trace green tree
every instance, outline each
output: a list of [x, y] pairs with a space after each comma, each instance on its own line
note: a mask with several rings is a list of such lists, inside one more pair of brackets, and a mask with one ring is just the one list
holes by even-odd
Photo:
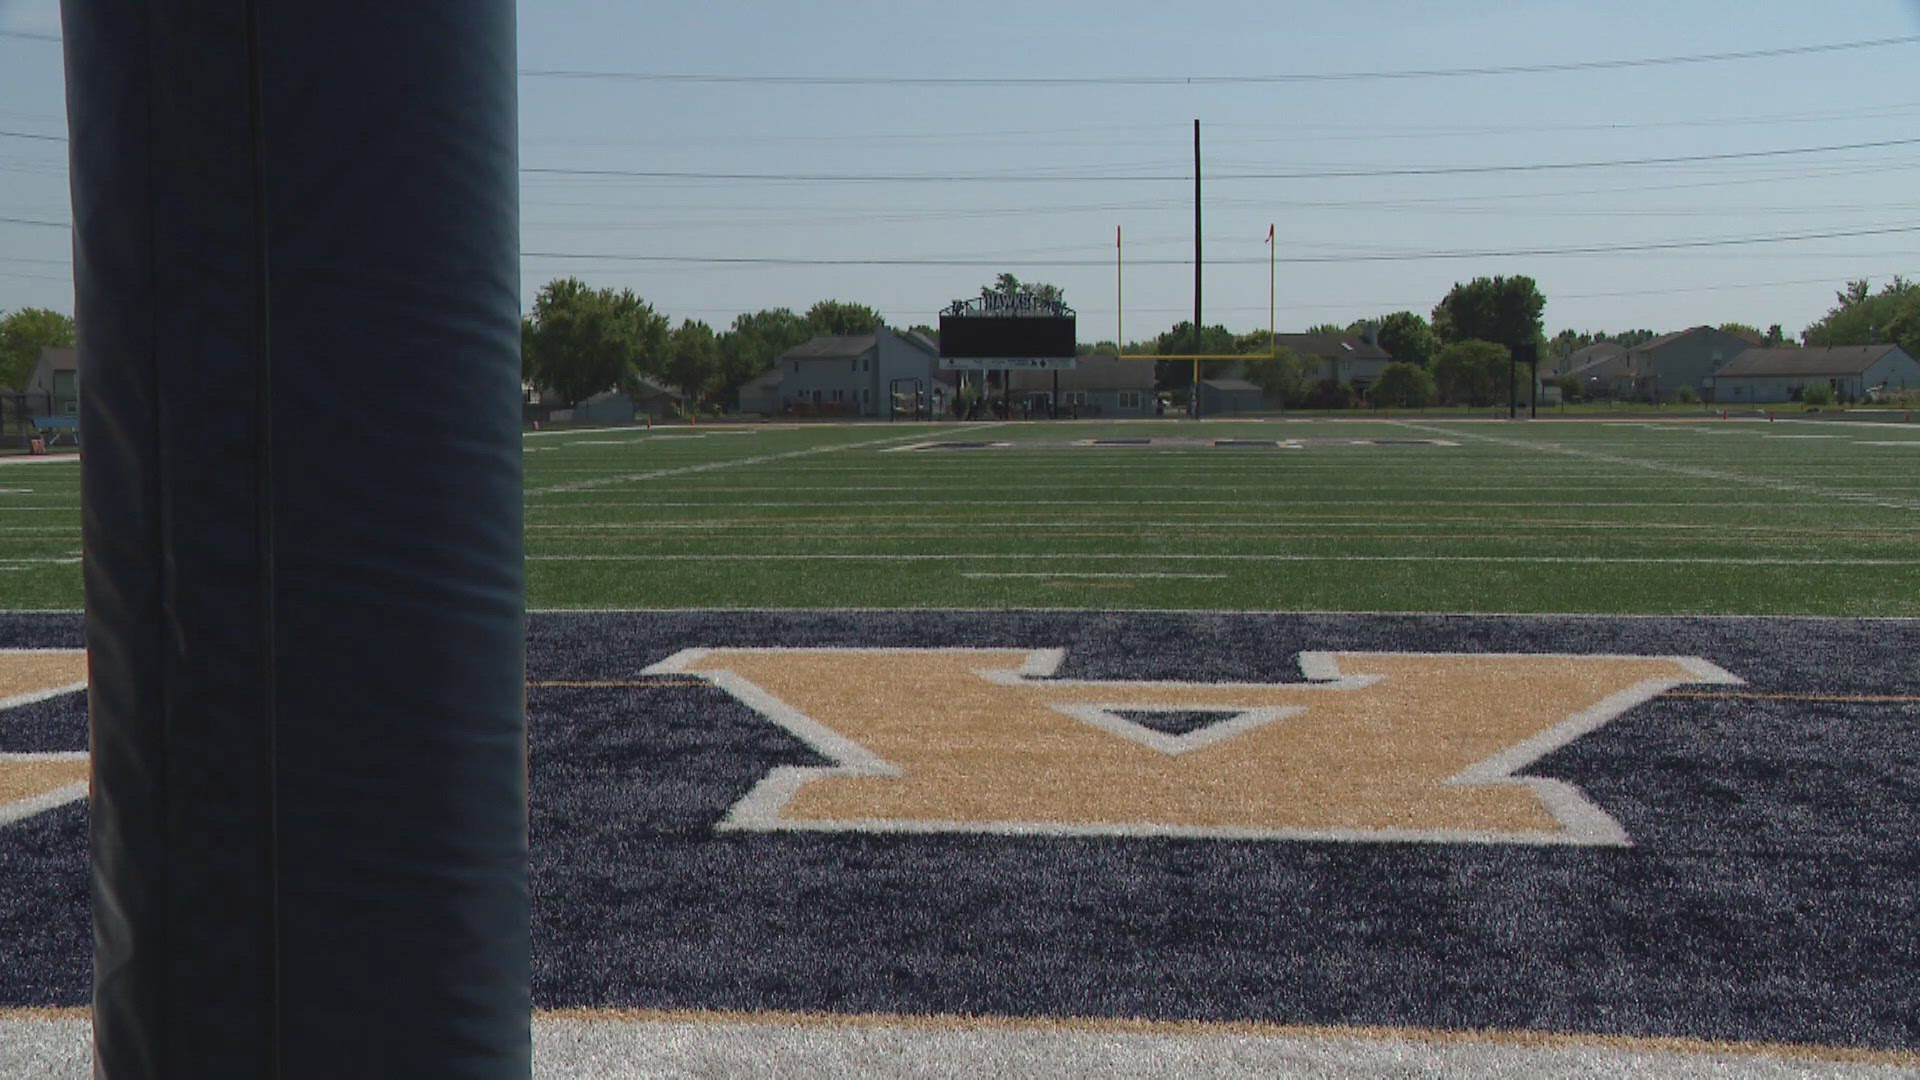
[[75, 326], [72, 318], [53, 310], [29, 307], [19, 309], [0, 317], [0, 389], [22, 389], [37, 362], [42, 348], [71, 346], [75, 344]]
[[665, 379], [680, 389], [690, 407], [697, 409], [705, 400], [708, 394], [724, 378], [718, 340], [711, 327], [702, 321], [686, 320], [670, 334], [667, 349], [667, 358], [662, 373]]
[[1276, 355], [1255, 355], [1242, 362], [1247, 380], [1261, 387], [1266, 397], [1284, 404], [1296, 404], [1302, 400], [1310, 388], [1311, 375], [1317, 367], [1317, 361], [1301, 356], [1283, 345]]
[[1862, 345], [1890, 343], [1897, 344], [1910, 355], [1919, 355], [1920, 345], [1920, 284], [1895, 276], [1881, 291], [1872, 293], [1868, 279], [1852, 281], [1836, 294], [1836, 305], [1821, 319], [1809, 326], [1802, 334], [1803, 341], [1810, 346]]
[[722, 354], [748, 371], [747, 379], [767, 369], [779, 355], [811, 338], [814, 332], [803, 317], [784, 306], [736, 316], [728, 331], [720, 335], [720, 347]]
[[1371, 388], [1371, 397], [1375, 404], [1391, 408], [1423, 408], [1436, 402], [1439, 397], [1434, 375], [1422, 367], [1410, 362], [1396, 361], [1386, 365], [1380, 377]]
[[1448, 403], [1487, 406], [1505, 397], [1510, 351], [1502, 344], [1472, 339], [1449, 344], [1435, 357], [1431, 370], [1441, 399]]
[[1518, 275], [1511, 277], [1483, 277], [1455, 285], [1433, 311], [1432, 330], [1442, 342], [1450, 344], [1473, 340], [1493, 342], [1511, 350], [1538, 342], [1542, 335], [1541, 319], [1545, 301], [1533, 278]]
[[1046, 303], [1064, 303], [1063, 290], [1058, 286], [1037, 282], [1023, 282], [1010, 272], [997, 275], [994, 282], [981, 288], [981, 295], [1009, 298], [1022, 294], [1032, 295], [1036, 299]]
[[1314, 325], [1308, 328], [1304, 333], [1314, 335], [1354, 336], [1349, 334], [1348, 328], [1333, 323], [1324, 323]]
[[608, 389], [632, 390], [638, 375], [658, 374], [667, 355], [668, 320], [628, 290], [592, 289], [574, 277], [550, 281], [536, 296], [530, 321], [523, 331], [524, 368], [569, 406]]
[[806, 322], [813, 334], [832, 336], [856, 336], [870, 334], [882, 320], [875, 310], [863, 304], [823, 299], [811, 306], [806, 313]]
[[1754, 326], [1737, 322], [1722, 323], [1718, 328], [1721, 332], [1749, 339], [1756, 343], [1765, 343], [1767, 336]]
[[1414, 312], [1400, 311], [1385, 316], [1380, 321], [1377, 342], [1394, 360], [1425, 367], [1439, 351], [1440, 343], [1426, 319]]
[[[1222, 325], [1217, 324], [1205, 327], [1197, 334], [1190, 320], [1175, 324], [1170, 330], [1158, 336], [1154, 344], [1153, 354], [1163, 356], [1236, 354], [1240, 352], [1236, 337]], [[1160, 389], [1177, 389], [1189, 386], [1193, 378], [1194, 361], [1185, 359], [1160, 361], [1156, 366], [1156, 380]], [[1200, 363], [1200, 374], [1203, 379], [1216, 377], [1231, 364], [1231, 360], [1208, 360]]]

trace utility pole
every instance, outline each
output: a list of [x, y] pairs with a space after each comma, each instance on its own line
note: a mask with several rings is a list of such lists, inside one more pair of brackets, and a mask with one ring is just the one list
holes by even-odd
[[[1198, 354], [1202, 339], [1202, 234], [1201, 165], [1200, 122], [1197, 117], [1193, 123], [1194, 188], [1194, 310], [1193, 314], [1194, 342], [1193, 351]], [[1200, 415], [1198, 383], [1199, 362], [1196, 357], [1192, 362], [1192, 380], [1190, 386], [1190, 413], [1197, 420]]]

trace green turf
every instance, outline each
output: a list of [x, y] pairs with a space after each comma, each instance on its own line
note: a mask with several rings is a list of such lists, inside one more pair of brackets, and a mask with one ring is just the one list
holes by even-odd
[[[536, 607], [1032, 607], [1920, 615], [1920, 424], [1663, 419], [1636, 422], [1459, 422], [1416, 417], [1403, 420], [752, 426], [540, 433], [526, 438], [529, 604]], [[75, 465], [0, 466], [0, 608], [77, 607], [79, 543]], [[1007, 441], [1006, 449], [891, 449], [928, 441]], [[1291, 440], [1300, 448], [1213, 447], [1218, 439]], [[1073, 446], [1073, 442], [1107, 439], [1184, 440], [1146, 446]], [[1354, 440], [1442, 440], [1456, 445], [1360, 445]]]

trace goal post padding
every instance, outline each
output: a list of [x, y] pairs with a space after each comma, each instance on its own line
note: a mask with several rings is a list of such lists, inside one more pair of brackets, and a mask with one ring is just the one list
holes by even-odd
[[91, 850], [95, 937], [94, 1021], [98, 1072], [110, 1076], [527, 1076], [530, 964], [526, 834], [515, 46], [512, 0], [211, 4], [189, 0], [67, 0], [63, 5], [85, 449], [82, 492], [92, 748]]

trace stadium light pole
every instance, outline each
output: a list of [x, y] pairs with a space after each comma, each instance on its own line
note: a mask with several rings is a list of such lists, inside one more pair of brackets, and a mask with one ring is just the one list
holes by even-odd
[[[1202, 324], [1202, 234], [1201, 161], [1200, 122], [1196, 117], [1193, 122], [1194, 198], [1194, 306], [1193, 318], [1195, 355], [1200, 352], [1203, 339]], [[1190, 385], [1190, 414], [1196, 420], [1200, 418], [1199, 386], [1199, 361], [1196, 355], [1192, 362], [1192, 375]]]

